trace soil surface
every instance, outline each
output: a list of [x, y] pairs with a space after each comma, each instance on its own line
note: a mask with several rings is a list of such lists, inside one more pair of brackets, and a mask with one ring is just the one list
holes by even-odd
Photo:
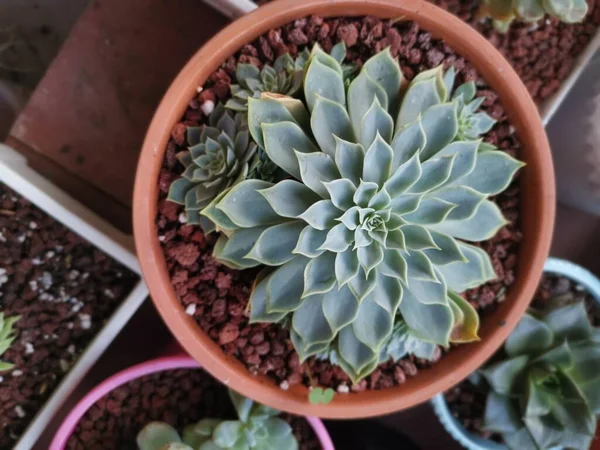
[[[589, 11], [584, 21], [578, 24], [565, 24], [554, 18], [547, 17], [533, 24], [514, 21], [508, 33], [504, 34], [496, 32], [489, 19], [480, 19], [477, 13], [482, 2], [481, 0], [429, 0], [434, 4], [456, 15], [479, 31], [502, 53], [515, 69], [538, 104], [556, 92], [562, 83], [570, 74], [575, 64], [575, 60], [583, 51], [600, 27], [600, 0], [588, 0]], [[257, 4], [264, 4], [273, 0], [259, 0]]]
[[135, 275], [4, 185], [0, 183], [0, 310], [6, 317], [21, 316], [15, 327], [17, 336], [11, 347], [0, 358], [16, 365], [11, 370], [0, 373], [0, 449], [10, 449], [71, 367], [132, 288], [137, 279]]
[[[308, 384], [307, 366], [315, 381], [343, 392], [386, 388], [403, 383], [407, 377], [415, 376], [420, 368], [430, 367], [431, 363], [410, 357], [398, 362], [384, 364], [367, 379], [353, 387], [343, 371], [327, 362], [312, 360], [301, 366], [289, 338], [288, 331], [277, 324], [249, 324], [246, 309], [252, 282], [256, 272], [230, 270], [212, 259], [211, 252], [216, 239], [215, 235], [204, 236], [199, 227], [187, 225], [182, 207], [165, 200], [171, 182], [179, 177], [183, 170], [175, 155], [186, 147], [185, 131], [188, 126], [201, 124], [206, 120], [202, 107], [206, 102], [223, 101], [229, 96], [229, 85], [235, 81], [235, 68], [238, 61], [260, 66], [287, 52], [296, 55], [298, 51], [317, 42], [327, 51], [340, 40], [344, 40], [348, 48], [347, 60], [360, 63], [389, 45], [393, 55], [398, 57], [405, 77], [412, 79], [415, 74], [443, 63], [447, 69], [452, 64], [458, 72], [457, 83], [473, 80], [477, 81], [478, 95], [486, 97], [483, 109], [500, 121], [485, 139], [514, 156], [519, 153], [521, 145], [510, 129], [496, 94], [489, 89], [473, 67], [444, 43], [433, 38], [415, 23], [384, 21], [371, 17], [348, 19], [309, 17], [270, 31], [227, 60], [211, 77], [200, 94], [191, 101], [182, 121], [175, 126], [168, 144], [159, 181], [159, 211], [156, 222], [172, 283], [187, 313], [195, 318], [201, 328], [229, 354], [235, 356], [247, 365], [251, 372], [267, 375], [284, 389], [299, 383]], [[510, 223], [490, 241], [480, 244], [491, 257], [498, 279], [466, 293], [466, 297], [483, 315], [505, 298], [505, 290], [513, 284], [515, 277], [516, 254], [521, 235], [519, 228], [519, 184], [516, 180], [496, 201]], [[440, 349], [435, 360], [443, 355]]]
[[[595, 327], [600, 326], [600, 309], [596, 300], [586, 291], [584, 287], [564, 277], [546, 273], [543, 277], [532, 303], [532, 307], [541, 310], [584, 301], [590, 320]], [[462, 424], [468, 431], [480, 436], [498, 441], [502, 440], [500, 435], [490, 433], [482, 430], [486, 399], [489, 390], [485, 384], [478, 386], [467, 380], [445, 393], [446, 399], [451, 412]]]
[[[170, 424], [180, 431], [186, 426], [205, 418], [237, 419], [236, 415], [225, 387], [203, 371], [196, 369], [179, 369], [160, 372], [145, 376], [130, 382], [112, 391], [89, 409], [79, 422], [66, 445], [66, 450], [138, 450], [135, 440], [139, 431], [150, 421], [162, 421]], [[288, 415], [281, 416], [290, 423], [300, 444], [299, 450], [321, 450], [321, 446], [309, 423], [305, 419]]]

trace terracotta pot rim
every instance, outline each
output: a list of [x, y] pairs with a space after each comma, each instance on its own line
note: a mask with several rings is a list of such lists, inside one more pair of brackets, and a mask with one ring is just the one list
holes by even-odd
[[[196, 53], [173, 82], [162, 101], [149, 128], [138, 165], [134, 195], [134, 233], [142, 270], [157, 309], [182, 346], [214, 376], [244, 394], [272, 407], [299, 415], [317, 416], [329, 418], [354, 418], [380, 415], [404, 409], [427, 400], [458, 382], [483, 363], [499, 347], [525, 310], [537, 286], [550, 245], [555, 211], [555, 192], [552, 163], [548, 142], [536, 107], [525, 87], [509, 64], [486, 39], [456, 17], [421, 0], [305, 0], [280, 0], [264, 6], [234, 22], [215, 36]], [[312, 14], [327, 16], [348, 16], [375, 15], [381, 17], [400, 17], [417, 22], [421, 28], [434, 33], [474, 66], [500, 98], [512, 124], [516, 128], [523, 143], [523, 158], [528, 164], [521, 177], [522, 229], [525, 236], [519, 251], [519, 271], [515, 283], [509, 290], [506, 301], [492, 314], [482, 321], [481, 341], [456, 348], [431, 368], [422, 372], [402, 385], [379, 391], [365, 391], [359, 394], [339, 395], [329, 405], [310, 405], [305, 386], [293, 386], [285, 392], [266, 377], [252, 375], [242, 363], [224, 353], [185, 312], [171, 284], [155, 223], [158, 193], [157, 181], [171, 129], [180, 118], [197, 88], [231, 55], [244, 45], [273, 28]]]
[[[54, 437], [48, 450], [64, 450], [67, 442], [79, 421], [92, 406], [100, 399], [113, 390], [135, 379], [151, 374], [168, 370], [191, 368], [203, 369], [193, 358], [186, 356], [169, 356], [150, 360], [125, 369], [108, 378], [91, 390], [79, 401], [64, 420]], [[334, 450], [333, 443], [326, 428], [320, 419], [312, 417], [305, 417], [317, 436], [324, 450]]]

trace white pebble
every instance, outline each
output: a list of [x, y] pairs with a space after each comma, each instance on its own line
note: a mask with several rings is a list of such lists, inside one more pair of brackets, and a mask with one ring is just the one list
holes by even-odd
[[42, 263], [41, 259], [37, 258], [33, 258], [31, 261], [33, 265], [41, 265]]
[[19, 243], [23, 243], [26, 239], [27, 236], [25, 235], [21, 235], [17, 237], [17, 240]]
[[279, 386], [283, 391], [287, 391], [288, 390], [290, 386], [288, 381], [287, 380], [283, 380], [280, 384]]
[[15, 411], [18, 417], [20, 418], [24, 418], [26, 414], [23, 408], [19, 405], [18, 404], [15, 408]]
[[11, 375], [14, 377], [18, 377], [24, 374], [23, 373], [22, 371], [17, 369], [17, 370], [12, 371]]
[[114, 293], [109, 289], [105, 289], [103, 292], [105, 296], [106, 296], [111, 299], [114, 299], [115, 297]]
[[90, 328], [92, 324], [91, 317], [89, 314], [85, 314], [81, 313], [83, 314], [79, 314], [79, 318], [81, 322], [81, 328], [84, 329], [88, 329]]
[[55, 256], [55, 252], [53, 251], [48, 251], [45, 256], [47, 258], [45, 259], [50, 259], [54, 257]]
[[0, 242], [6, 242], [6, 238], [4, 236], [2, 232], [0, 232]]
[[201, 109], [206, 116], [210, 115], [213, 111], [215, 107], [215, 105], [213, 101], [211, 100], [207, 100], [201, 105]]
[[349, 393], [350, 390], [348, 386], [344, 384], [340, 384], [337, 388], [337, 392], [343, 394]]
[[68, 324], [67, 322], [67, 328], [69, 329], [73, 329], [74, 325], [73, 322], [69, 322]]
[[178, 218], [179, 222], [183, 224], [187, 223], [187, 214], [186, 216], [185, 212], [181, 212], [183, 213], [180, 213]]
[[198, 92], [196, 93], [201, 93], [203, 91], [203, 87], [202, 86], [198, 86], [200, 87], [197, 87], [196, 91]]
[[196, 310], [196, 304], [190, 304], [186, 307], [185, 311], [188, 315], [192, 316], [195, 314]]
[[4, 381], [4, 379], [1, 375], [0, 378], [0, 383]]
[[67, 351], [71, 354], [75, 354], [76, 350], [75, 346], [72, 343], [67, 349]]
[[72, 269], [74, 270], [69, 271], [68, 275], [67, 276], [69, 280], [74, 280], [78, 278], [80, 274], [80, 272], [76, 270]]
[[41, 281], [44, 287], [44, 289], [48, 289], [52, 286], [53, 282], [53, 278], [51, 273], [46, 271], [42, 273]]
[[0, 287], [8, 281], [8, 276], [6, 270], [7, 269], [0, 268]]
[[38, 227], [36, 222], [31, 221], [29, 224], [29, 228], [33, 230], [37, 229], [37, 227]]
[[165, 236], [163, 235], [159, 235], [158, 238], [159, 242], [164, 242], [165, 240]]
[[34, 347], [31, 343], [27, 342], [25, 344], [25, 354], [30, 354], [34, 353]]
[[34, 292], [37, 292], [38, 288], [38, 285], [37, 280], [31, 280], [30, 282], [29, 280], [29, 285], [30, 289]]

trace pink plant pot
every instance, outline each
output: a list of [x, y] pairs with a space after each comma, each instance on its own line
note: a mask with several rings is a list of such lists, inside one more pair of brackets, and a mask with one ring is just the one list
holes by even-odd
[[[188, 356], [169, 356], [155, 359], [130, 367], [108, 378], [86, 394], [76, 405], [62, 423], [50, 445], [49, 450], [65, 450], [67, 442], [80, 420], [88, 410], [92, 406], [100, 399], [113, 390], [131, 381], [146, 375], [167, 370], [190, 368], [201, 368], [195, 360]], [[319, 440], [323, 450], [334, 450], [334, 446], [330, 436], [321, 420], [314, 417], [306, 417], [306, 418]]]

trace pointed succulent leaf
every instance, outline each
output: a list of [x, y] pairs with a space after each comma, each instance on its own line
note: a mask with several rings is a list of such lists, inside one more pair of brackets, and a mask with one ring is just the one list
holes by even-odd
[[[447, 156], [455, 156], [451, 174], [446, 181], [447, 185], [461, 179], [464, 176], [472, 172], [475, 166], [479, 147], [480, 147], [480, 141], [455, 141], [443, 148], [437, 155], [438, 157]], [[462, 185], [462, 181], [459, 181], [458, 185]]]
[[335, 158], [336, 146], [336, 137], [351, 142], [355, 139], [351, 123], [346, 108], [341, 104], [321, 96], [317, 95], [314, 107], [311, 116], [311, 128], [314, 136], [321, 150], [332, 158]]
[[382, 186], [389, 177], [393, 156], [393, 152], [391, 148], [378, 133], [365, 155], [362, 179], [366, 182], [372, 182], [377, 184], [377, 186]]
[[473, 216], [476, 212], [480, 204], [485, 200], [486, 196], [469, 187], [461, 186], [451, 186], [442, 188], [430, 194], [431, 196], [458, 205], [450, 213], [447, 218], [449, 220], [464, 220]]
[[366, 296], [372, 292], [376, 285], [377, 277], [375, 271], [371, 271], [367, 276], [362, 269], [360, 269], [358, 275], [351, 279], [348, 284], [349, 288], [358, 299], [361, 302]]
[[373, 80], [382, 87], [386, 94], [388, 101], [388, 107], [393, 115], [397, 109], [397, 105], [401, 87], [403, 80], [403, 75], [396, 59], [391, 54], [389, 46], [365, 62], [363, 69], [369, 76]]
[[366, 113], [373, 103], [376, 97], [381, 107], [387, 110], [389, 105], [387, 93], [383, 87], [371, 78], [366, 70], [361, 70], [360, 74], [353, 80], [348, 89], [348, 110], [355, 134], [356, 138], [361, 142], [361, 129], [362, 121]]
[[415, 78], [409, 85], [407, 90], [403, 98], [397, 120], [396, 126], [400, 128], [417, 120], [420, 115], [430, 108], [443, 102], [445, 95], [445, 89], [440, 89], [440, 82], [443, 85], [441, 66], [435, 69], [437, 72], [430, 77], [422, 79]]
[[323, 302], [323, 312], [328, 323], [332, 330], [336, 333], [342, 328], [349, 324], [354, 322], [359, 312], [359, 302], [347, 286], [343, 286], [339, 290], [333, 289], [324, 295]]
[[339, 63], [331, 58], [339, 69], [339, 72], [327, 65], [317, 58], [313, 58], [310, 62], [304, 80], [304, 91], [309, 111], [313, 111], [317, 100], [317, 96], [321, 96], [342, 105], [346, 105], [346, 97], [344, 84]]
[[357, 254], [355, 251], [350, 248], [337, 254], [334, 267], [335, 275], [339, 286], [343, 286], [358, 275], [360, 265]]
[[361, 145], [342, 140], [336, 137], [336, 144], [335, 163], [342, 177], [351, 181], [356, 186], [359, 184], [363, 170], [363, 163], [365, 155], [364, 149]]
[[508, 223], [504, 217], [496, 204], [488, 200], [484, 200], [477, 209], [475, 214], [469, 218], [462, 220], [449, 220], [431, 225], [431, 228], [435, 231], [457, 238], [475, 242], [483, 241], [489, 239], [497, 233], [497, 231]]
[[300, 177], [305, 185], [323, 198], [329, 198], [329, 194], [324, 183], [339, 179], [340, 175], [338, 170], [332, 159], [326, 154], [318, 152], [307, 154], [297, 152], [296, 155], [299, 166]]
[[488, 366], [480, 371], [490, 385], [494, 392], [503, 395], [510, 395], [512, 390], [513, 384], [526, 366], [529, 361], [529, 356], [525, 355], [521, 355], [516, 357], [501, 361]]
[[305, 256], [311, 258], [318, 256], [323, 253], [324, 250], [319, 250], [325, 241], [329, 230], [318, 230], [308, 225], [307, 225], [301, 233], [299, 237], [298, 242], [293, 252], [293, 253]]
[[461, 251], [455, 239], [445, 234], [428, 229], [429, 232], [437, 248], [432, 248], [424, 250], [425, 255], [429, 258], [431, 262], [437, 266], [441, 266], [455, 262], [467, 262], [467, 259]]
[[501, 395], [495, 392], [490, 392], [487, 398], [486, 403], [484, 417], [484, 427], [486, 431], [501, 433], [515, 433], [523, 426], [518, 409], [514, 404], [515, 400], [505, 395]]
[[371, 106], [362, 119], [361, 130], [361, 143], [364, 148], [369, 148], [379, 134], [386, 143], [391, 142], [394, 125], [392, 117], [388, 113], [380, 104], [376, 96]]
[[345, 211], [353, 207], [354, 206], [353, 197], [356, 191], [355, 185], [349, 180], [345, 178], [341, 178], [334, 181], [323, 183], [328, 192], [332, 202], [336, 208]]
[[308, 257], [298, 256], [292, 260], [278, 268], [273, 273], [268, 276], [266, 291], [267, 304], [266, 309], [267, 313], [283, 313], [293, 311], [301, 304], [304, 287], [304, 271], [309, 261]]
[[542, 321], [529, 314], [525, 314], [521, 319], [513, 331], [507, 339], [504, 347], [506, 352], [510, 357], [539, 352], [548, 349], [552, 344], [554, 337], [550, 328]]
[[294, 177], [300, 179], [301, 170], [298, 164], [297, 154], [312, 153], [317, 152], [317, 149], [301, 128], [297, 125], [291, 122], [281, 122], [277, 123], [266, 123], [262, 125], [262, 129], [264, 138], [264, 147], [265, 151], [271, 160], [278, 166]]
[[261, 234], [245, 258], [254, 260], [266, 265], [273, 266], [279, 266], [289, 261], [294, 258], [293, 251], [297, 244], [300, 234], [305, 227], [305, 222], [298, 220], [272, 226], [265, 229]]
[[468, 186], [483, 194], [494, 195], [506, 189], [516, 173], [525, 164], [508, 155], [506, 152], [496, 151], [487, 151], [478, 154], [476, 164], [472, 171], [457, 182], [461, 185]]
[[426, 197], [421, 200], [417, 210], [403, 216], [404, 219], [409, 222], [414, 224], [431, 226], [438, 231], [445, 231], [437, 229], [443, 227], [450, 221], [446, 220], [448, 216], [458, 205], [433, 197]]
[[572, 340], [585, 339], [590, 337], [592, 330], [583, 302], [579, 302], [549, 312], [548, 314], [544, 316], [544, 321], [553, 332], [556, 340], [567, 339]]
[[261, 180], [246, 180], [232, 188], [216, 206], [220, 210], [234, 223], [240, 227], [244, 228], [248, 228], [278, 223], [282, 221], [280, 217], [273, 209], [265, 198], [259, 191], [263, 190], [272, 186], [272, 184]]
[[338, 332], [338, 347], [339, 355], [343, 362], [349, 367], [345, 370], [351, 377], [354, 382], [358, 382], [362, 378], [361, 374], [361, 370], [375, 361], [375, 366], [378, 360], [376, 352], [360, 340], [355, 333], [354, 329], [350, 324]]
[[[426, 136], [426, 140], [425, 145], [421, 151], [421, 161], [424, 161], [436, 155], [453, 141], [458, 131], [458, 122], [456, 109], [456, 105], [452, 103], [447, 103], [433, 106], [424, 112], [421, 119], [422, 126]], [[442, 154], [437, 156], [443, 156]]]
[[451, 309], [448, 305], [434, 304], [424, 304], [418, 298], [414, 296], [410, 290], [405, 288], [403, 292], [403, 298], [399, 308], [403, 318], [414, 336], [424, 341], [440, 345], [447, 347], [453, 327], [453, 317]]
[[239, 229], [233, 232], [230, 236], [222, 235], [219, 238], [213, 252], [214, 257], [222, 261], [227, 265], [234, 268], [248, 268], [257, 266], [260, 262], [249, 255], [249, 253], [267, 227], [255, 227], [246, 229]]
[[302, 214], [311, 206], [315, 203], [320, 200], [319, 196], [305, 185], [295, 180], [282, 180], [282, 181], [268, 188], [259, 191], [265, 198], [273, 210], [280, 216], [288, 218], [295, 218]]
[[433, 190], [444, 184], [450, 176], [452, 169], [455, 155], [445, 157], [435, 158], [428, 160], [421, 164], [421, 175], [417, 182], [411, 186], [408, 192], [413, 193], [425, 193]]
[[392, 173], [400, 166], [417, 154], [424, 148], [426, 140], [425, 132], [422, 125], [422, 121], [419, 119], [400, 129], [397, 129], [396, 133], [391, 143], [391, 146], [394, 152], [394, 157], [392, 167]]
[[394, 315], [377, 303], [372, 295], [368, 295], [360, 304], [356, 318], [352, 323], [354, 335], [358, 340], [372, 349], [377, 349], [381, 346], [392, 331]]
[[265, 124], [290, 122], [298, 126], [300, 125], [288, 109], [282, 103], [275, 99], [271, 98], [256, 99], [250, 98], [248, 101], [248, 128], [254, 141], [262, 148], [265, 148], [262, 126]]
[[306, 297], [310, 295], [327, 292], [333, 288], [336, 281], [335, 276], [331, 268], [334, 267], [336, 255], [335, 253], [327, 251], [310, 261], [307, 266], [304, 273], [304, 291], [302, 297]]
[[437, 267], [450, 289], [456, 292], [464, 292], [464, 291], [480, 285], [486, 282], [496, 278], [489, 256], [481, 249], [477, 247], [459, 242], [458, 246], [462, 255], [466, 258], [467, 262], [456, 262]]
[[292, 326], [295, 331], [304, 341], [306, 345], [319, 344], [317, 343], [329, 342], [333, 339], [334, 333], [324, 313], [323, 306], [324, 294], [320, 293], [305, 297], [298, 308], [294, 312], [292, 318]]
[[342, 215], [341, 211], [335, 207], [331, 200], [320, 200], [314, 204], [302, 214], [298, 218], [303, 220], [312, 227], [318, 230], [324, 230], [332, 228], [336, 223], [335, 219], [336, 219]]

